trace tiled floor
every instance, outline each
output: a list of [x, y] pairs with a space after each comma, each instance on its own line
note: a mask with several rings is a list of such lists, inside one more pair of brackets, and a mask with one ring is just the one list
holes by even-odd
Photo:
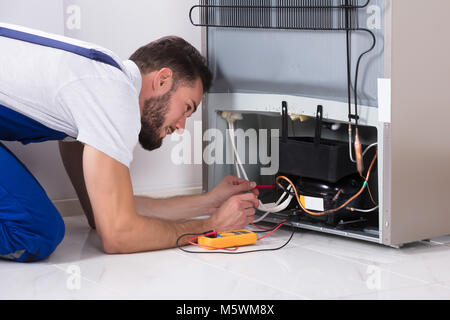
[[[66, 237], [50, 258], [37, 263], [23, 264], [0, 260], [0, 299], [448, 299], [450, 299], [450, 235], [427, 242], [418, 242], [396, 249], [356, 240], [309, 231], [299, 230], [289, 244], [281, 250], [237, 255], [201, 254], [186, 253], [176, 249], [125, 255], [106, 255], [101, 250], [100, 241], [95, 231], [91, 230], [82, 216], [65, 217]], [[290, 230], [280, 230], [256, 245], [261, 248], [269, 248], [281, 245], [289, 238]]]

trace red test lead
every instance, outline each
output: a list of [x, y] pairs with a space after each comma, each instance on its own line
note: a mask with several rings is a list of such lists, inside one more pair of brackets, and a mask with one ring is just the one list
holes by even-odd
[[275, 185], [258, 185], [254, 188], [259, 189], [274, 189], [275, 187]]

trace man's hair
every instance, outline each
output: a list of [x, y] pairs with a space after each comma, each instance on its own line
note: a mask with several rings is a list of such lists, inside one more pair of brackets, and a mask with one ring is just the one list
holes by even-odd
[[212, 78], [212, 74], [206, 63], [206, 59], [198, 52], [198, 50], [182, 38], [174, 36], [167, 36], [154, 41], [140, 48], [130, 56], [130, 60], [134, 61], [139, 68], [142, 74], [146, 74], [167, 67], [173, 71], [174, 83], [174, 87], [178, 86], [179, 81], [191, 85], [197, 78], [201, 79], [203, 86], [203, 92], [207, 92], [211, 86]]

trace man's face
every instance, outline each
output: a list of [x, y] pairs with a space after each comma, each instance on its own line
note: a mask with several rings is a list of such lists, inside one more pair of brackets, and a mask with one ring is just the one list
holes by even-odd
[[[203, 93], [203, 89], [201, 79], [197, 78], [193, 83], [189, 84], [182, 82], [176, 87], [171, 86], [170, 90], [162, 91], [152, 91], [152, 94], [142, 100], [141, 130], [139, 136], [139, 142], [143, 148], [150, 151], [159, 148], [162, 144], [162, 140], [167, 134], [171, 134], [177, 130], [183, 130], [185, 127], [186, 119], [192, 115], [196, 110], [201, 100]], [[167, 85], [171, 85], [170, 81]]]

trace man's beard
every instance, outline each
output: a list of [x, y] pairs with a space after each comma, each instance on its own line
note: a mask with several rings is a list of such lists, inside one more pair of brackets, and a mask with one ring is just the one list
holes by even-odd
[[163, 127], [169, 107], [169, 101], [171, 97], [173, 90], [170, 90], [169, 92], [159, 97], [149, 98], [144, 102], [143, 113], [141, 119], [141, 130], [139, 136], [139, 141], [142, 147], [147, 150], [150, 151], [161, 147], [163, 138], [160, 137], [162, 127]]

